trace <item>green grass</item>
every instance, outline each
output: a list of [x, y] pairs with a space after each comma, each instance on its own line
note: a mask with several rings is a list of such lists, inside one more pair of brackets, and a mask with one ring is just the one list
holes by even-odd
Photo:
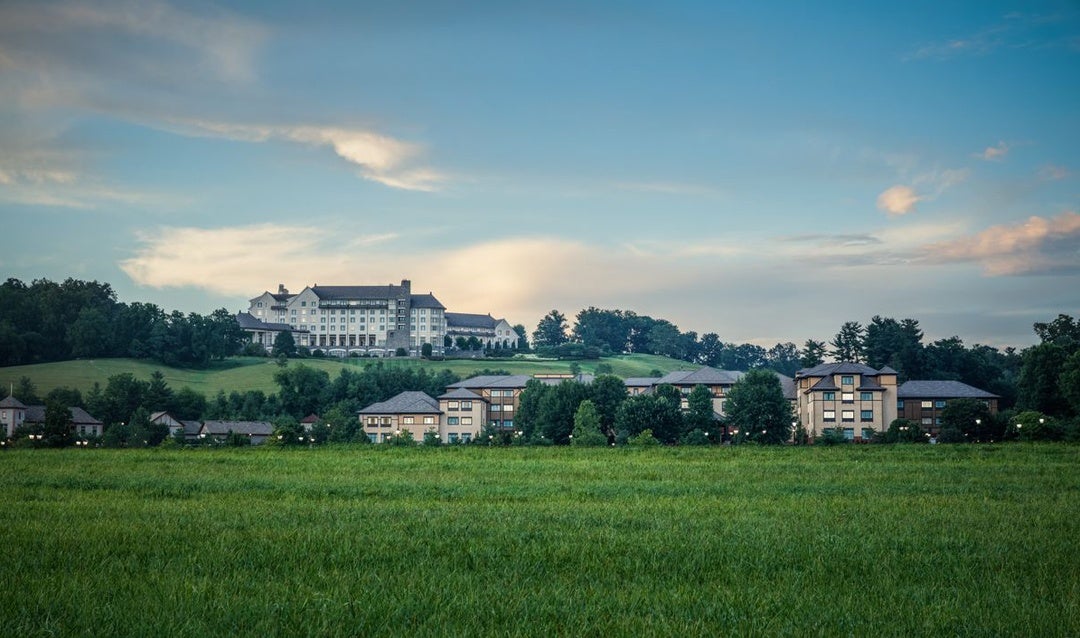
[[511, 635], [554, 636], [885, 635], [1080, 636], [1080, 447], [1059, 445], [937, 446], [813, 448], [705, 448], [619, 449], [509, 448], [250, 450], [15, 450], [0, 454], [0, 480], [5, 487], [0, 517], [4, 551], [0, 553], [0, 636], [65, 635]]
[[[176, 389], [187, 386], [208, 396], [214, 396], [220, 388], [229, 391], [261, 390], [267, 393], [277, 391], [272, 376], [277, 367], [274, 361], [266, 358], [248, 358], [238, 357], [221, 362], [206, 370], [170, 368], [145, 360], [116, 359], [80, 360], [0, 368], [0, 387], [6, 388], [26, 375], [36, 384], [40, 395], [61, 386], [79, 389], [85, 393], [96, 381], [104, 387], [109, 376], [129, 372], [141, 379], [148, 379], [154, 370], [161, 370], [170, 386]], [[504, 369], [516, 374], [567, 373], [572, 362], [528, 359], [520, 360], [464, 360], [424, 361], [412, 359], [383, 359], [385, 365], [428, 368], [434, 370], [450, 369], [463, 376], [480, 369]], [[665, 373], [673, 370], [695, 368], [690, 363], [652, 355], [621, 355], [600, 360], [578, 362], [584, 372], [592, 373], [600, 362], [611, 365], [614, 373], [622, 377], [647, 376], [651, 370], [658, 369]], [[304, 359], [304, 365], [327, 370], [332, 378], [345, 366], [362, 366], [375, 361], [370, 359]]]

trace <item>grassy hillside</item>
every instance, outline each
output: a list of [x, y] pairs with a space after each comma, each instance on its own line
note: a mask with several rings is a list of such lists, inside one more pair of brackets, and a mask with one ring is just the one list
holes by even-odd
[[[25, 375], [35, 383], [41, 395], [56, 387], [64, 386], [86, 391], [96, 382], [105, 385], [109, 376], [129, 372], [141, 379], [148, 379], [154, 370], [161, 370], [170, 386], [176, 389], [187, 386], [208, 396], [216, 394], [219, 389], [244, 391], [249, 390], [276, 391], [272, 373], [278, 368], [273, 360], [262, 358], [234, 358], [218, 364], [207, 370], [193, 370], [170, 368], [148, 361], [128, 359], [81, 360], [0, 368], [0, 387], [7, 388]], [[405, 359], [383, 359], [384, 365], [431, 368], [437, 370], [450, 369], [463, 377], [481, 368], [504, 369], [516, 374], [569, 373], [571, 362], [528, 359], [499, 361], [470, 360], [425, 361]], [[647, 376], [653, 369], [665, 372], [696, 367], [685, 362], [651, 355], [626, 355], [599, 360], [578, 362], [584, 372], [594, 372], [599, 363], [608, 363], [618, 376]], [[374, 361], [369, 359], [304, 359], [303, 364], [328, 371], [332, 378], [345, 366], [361, 367]]]
[[1019, 445], [843, 446], [832, 448], [490, 448], [392, 449], [371, 447], [304, 450], [17, 450], [0, 453], [2, 485], [0, 580], [11, 594], [0, 598], [0, 636], [130, 635], [135, 636], [771, 636], [1080, 636], [1080, 448], [1073, 445]]

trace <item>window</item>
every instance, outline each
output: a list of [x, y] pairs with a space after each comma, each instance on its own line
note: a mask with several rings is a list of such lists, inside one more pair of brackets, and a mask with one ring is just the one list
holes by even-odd
[[306, 307], [306, 301], [302, 301], [301, 304], [302, 307]]
[[413, 416], [406, 416], [402, 418], [402, 423], [405, 424], [413, 424], [415, 420]]
[[506, 412], [511, 412], [515, 409], [514, 408], [513, 404], [507, 404], [503, 406], [503, 411]]
[[873, 421], [873, 410], [861, 410], [860, 417], [860, 421]]
[[844, 410], [841, 414], [842, 422], [852, 422], [855, 420], [854, 415], [854, 410]]
[[831, 422], [835, 421], [836, 417], [836, 414], [834, 410], [825, 410], [823, 413], [823, 420]]
[[472, 425], [473, 421], [473, 417], [461, 417], [461, 425]]
[[823, 395], [823, 400], [828, 401], [834, 401], [835, 399], [835, 392], [824, 392]]
[[924, 409], [931, 409], [933, 405], [932, 401], [922, 401], [921, 404], [921, 408]]
[[936, 400], [934, 403], [934, 407], [939, 409], [947, 407], [946, 406], [946, 401], [944, 400]]
[[461, 439], [463, 443], [469, 443], [471, 439], [471, 433], [462, 433], [461, 435]]
[[854, 400], [854, 393], [850, 392], [843, 392], [842, 395], [842, 401], [845, 403], [852, 403]]
[[448, 410], [458, 410], [459, 408], [459, 402], [457, 401], [449, 401], [447, 405]]
[[448, 439], [451, 444], [454, 444], [459, 442], [459, 435], [456, 433], [451, 433], [448, 435]]
[[507, 428], [512, 428], [513, 426], [513, 420], [511, 419], [507, 419], [503, 421], [503, 426]]
[[861, 437], [864, 441], [869, 440], [873, 438], [874, 430], [873, 428], [862, 428], [861, 433]]
[[854, 428], [844, 428], [843, 431], [844, 438], [849, 441], [854, 440]]
[[500, 404], [492, 404], [490, 408], [492, 412], [498, 412], [502, 410], [502, 405]]
[[931, 425], [932, 423], [932, 418], [930, 417], [923, 417], [921, 420], [922, 425]]
[[897, 407], [898, 411], [902, 411], [904, 408], [904, 404], [903, 400], [898, 400], [897, 403]]
[[871, 392], [861, 392], [860, 395], [860, 400], [865, 401], [872, 401], [873, 399], [873, 393]]
[[472, 410], [472, 401], [462, 401], [461, 404], [461, 409], [464, 410]]
[[841, 377], [841, 385], [854, 385], [854, 377], [850, 375], [845, 375]]
[[367, 435], [371, 443], [376, 443], [378, 438], [378, 434], [376, 433], [368, 433]]
[[447, 422], [448, 425], [458, 425], [459, 423], [459, 417], [454, 416], [456, 417], [448, 417]]
[[259, 302], [256, 304], [258, 308], [262, 308], [263, 306], [263, 302]]
[[935, 417], [934, 422], [935, 425], [941, 425], [942, 420], [941, 417]]

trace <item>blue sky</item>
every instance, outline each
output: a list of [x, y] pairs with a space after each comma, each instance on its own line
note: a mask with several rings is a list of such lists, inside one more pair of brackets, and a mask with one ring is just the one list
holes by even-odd
[[109, 281], [125, 301], [145, 300], [186, 311], [246, 308], [246, 300], [282, 282], [295, 292], [310, 284], [377, 284], [411, 278], [416, 291], [432, 291], [453, 311], [490, 313], [530, 327], [551, 307], [572, 315], [586, 305], [630, 309], [741, 343], [829, 339], [844, 321], [884, 316], [918, 318], [930, 339], [959, 335], [969, 343], [1022, 346], [1034, 341], [1030, 323], [1080, 311], [1080, 9], [1075, 2], [911, 2], [883, 8], [859, 3], [479, 3], [343, 3], [310, 9], [292, 3], [6, 2], [0, 6], [0, 214], [5, 230], [0, 273], [21, 279], [73, 277]]

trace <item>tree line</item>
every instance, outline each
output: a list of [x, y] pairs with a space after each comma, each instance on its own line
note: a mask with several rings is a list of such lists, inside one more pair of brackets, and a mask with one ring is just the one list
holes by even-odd
[[830, 341], [807, 339], [801, 347], [791, 342], [780, 342], [769, 348], [752, 344], [724, 342], [717, 333], [682, 332], [674, 323], [625, 310], [607, 310], [589, 307], [577, 313], [572, 329], [563, 313], [553, 310], [542, 318], [533, 334], [533, 344], [538, 353], [569, 358], [592, 357], [623, 353], [655, 354], [722, 369], [746, 371], [763, 367], [791, 377], [800, 369], [816, 366], [828, 360], [861, 362], [877, 369], [888, 366], [896, 370], [901, 382], [911, 379], [957, 380], [999, 395], [1003, 406], [1010, 407], [1016, 403], [1023, 356], [1012, 347], [1001, 349], [979, 344], [968, 346], [957, 336], [926, 343], [918, 319], [875, 316], [865, 325], [855, 321], [845, 322]]
[[130, 304], [118, 302], [115, 293], [107, 283], [69, 279], [59, 283], [44, 279], [35, 280], [28, 285], [16, 278], [8, 278], [0, 287], [0, 366], [39, 363], [77, 358], [128, 357], [154, 360], [169, 366], [199, 368], [240, 352], [245, 336], [232, 314], [223, 308], [206, 315], [196, 313], [166, 312], [155, 304], [136, 302]]

